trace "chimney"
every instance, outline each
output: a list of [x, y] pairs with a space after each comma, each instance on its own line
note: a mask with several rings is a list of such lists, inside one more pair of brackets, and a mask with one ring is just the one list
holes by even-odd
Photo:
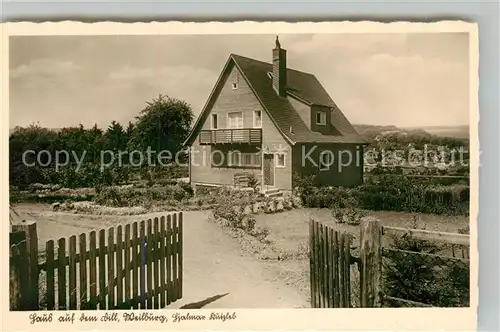
[[280, 43], [276, 35], [276, 45], [273, 51], [273, 87], [277, 92], [279, 96], [286, 96], [286, 90], [287, 72], [286, 59], [286, 50], [281, 48]]

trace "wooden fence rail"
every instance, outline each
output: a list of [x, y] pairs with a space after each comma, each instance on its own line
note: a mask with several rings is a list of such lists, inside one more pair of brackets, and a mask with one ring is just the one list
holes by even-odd
[[351, 236], [345, 233], [341, 234], [327, 226], [311, 220], [309, 233], [310, 239], [310, 278], [311, 300], [311, 307], [316, 308], [344, 308], [351, 307], [350, 280], [350, 267], [351, 261], [350, 250]]
[[[165, 217], [157, 218], [90, 232], [46, 242], [45, 261], [38, 263], [38, 252], [35, 252], [36, 262], [32, 264], [26, 281], [16, 278], [22, 293], [23, 285], [28, 287], [25, 295], [29, 308], [38, 309], [38, 296], [44, 296], [47, 310], [124, 309], [160, 309], [182, 297], [182, 251], [183, 217], [182, 213], [173, 213]], [[41, 271], [46, 271], [46, 282], [41, 288], [46, 292], [39, 295], [38, 276]], [[22, 261], [29, 261], [30, 254], [23, 256], [15, 249], [11, 255], [13, 260]], [[22, 310], [24, 305], [19, 304], [14, 310]], [[36, 223], [33, 233], [36, 239]], [[20, 265], [12, 263], [10, 267]], [[14, 298], [22, 298], [23, 294]]]

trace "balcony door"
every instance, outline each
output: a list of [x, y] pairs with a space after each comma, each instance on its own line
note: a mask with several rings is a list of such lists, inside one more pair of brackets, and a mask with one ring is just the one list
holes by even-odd
[[230, 129], [242, 129], [243, 127], [243, 113], [241, 112], [232, 112], [228, 113], [227, 123], [228, 125], [227, 127]]
[[228, 112], [227, 122], [227, 126], [230, 130], [231, 142], [237, 142], [244, 141], [245, 139], [244, 131], [239, 129], [243, 129], [243, 113], [241, 112], [230, 112], [229, 114]]

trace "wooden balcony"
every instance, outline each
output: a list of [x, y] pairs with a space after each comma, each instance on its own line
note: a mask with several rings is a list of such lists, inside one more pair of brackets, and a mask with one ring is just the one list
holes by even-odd
[[239, 144], [260, 145], [262, 142], [262, 130], [259, 128], [249, 128], [247, 129], [228, 129], [206, 130], [201, 130], [199, 137], [199, 141], [201, 145], [224, 144]]

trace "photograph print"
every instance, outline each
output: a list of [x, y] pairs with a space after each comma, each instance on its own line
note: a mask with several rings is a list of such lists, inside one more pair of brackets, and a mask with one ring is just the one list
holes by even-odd
[[366, 30], [362, 32], [218, 34], [12, 35], [8, 38], [9, 188], [9, 237], [10, 311], [24, 311], [136, 309], [130, 318], [145, 309], [207, 309], [328, 308], [475, 307], [474, 286], [471, 279], [476, 258], [474, 236], [477, 173], [475, 135], [477, 123], [471, 122], [477, 72], [471, 57], [471, 32], [404, 31], [393, 33]]

